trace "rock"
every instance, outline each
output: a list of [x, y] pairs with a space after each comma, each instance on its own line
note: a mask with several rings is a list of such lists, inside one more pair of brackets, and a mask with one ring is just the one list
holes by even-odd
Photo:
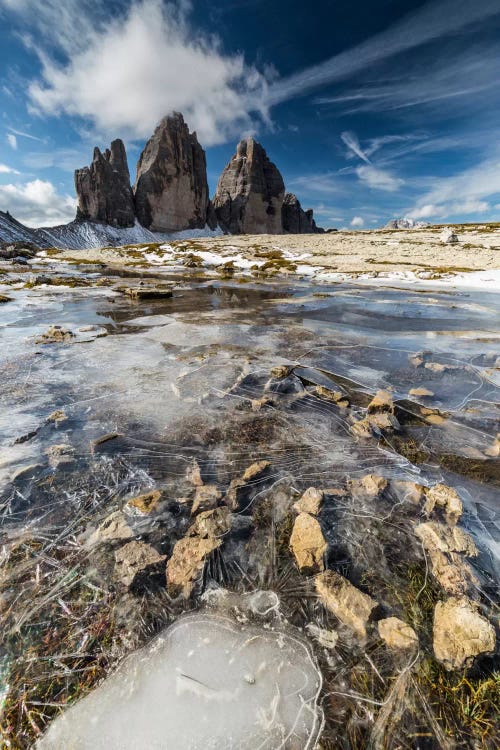
[[278, 379], [282, 379], [288, 377], [293, 371], [293, 367], [288, 365], [280, 365], [272, 368], [271, 373], [272, 377]]
[[354, 494], [360, 493], [360, 494], [374, 498], [380, 496], [388, 486], [388, 482], [384, 477], [373, 474], [368, 474], [359, 479], [353, 480], [350, 483], [351, 492]]
[[455, 525], [461, 517], [463, 512], [463, 504], [457, 492], [452, 488], [443, 484], [437, 484], [430, 488], [425, 488], [425, 495], [426, 499], [425, 503], [424, 510], [427, 515], [431, 514], [436, 506], [440, 507], [445, 509], [445, 515], [447, 522], [451, 525]]
[[389, 617], [378, 621], [377, 625], [380, 638], [384, 641], [389, 648], [397, 650], [415, 650], [419, 643], [417, 635], [413, 628], [398, 618], [396, 617]]
[[131, 541], [115, 551], [115, 574], [121, 581], [127, 587], [131, 586], [136, 576], [150, 568], [164, 562], [167, 557], [161, 555], [151, 546], [143, 542], [135, 541]]
[[130, 177], [124, 143], [118, 138], [112, 142], [111, 147], [102, 154], [98, 147], [94, 149], [93, 161], [91, 165], [75, 171], [75, 187], [78, 199], [77, 221], [83, 221], [87, 220], [109, 224], [116, 227], [133, 227], [135, 222], [134, 200], [130, 183]]
[[12, 301], [12, 298], [2, 294], [0, 294], [0, 304], [10, 302], [8, 301]]
[[69, 343], [76, 337], [72, 331], [59, 325], [51, 325], [47, 331], [39, 336], [35, 341], [35, 343], [40, 344], [63, 343]]
[[328, 570], [316, 576], [315, 582], [316, 589], [324, 605], [342, 622], [349, 627], [363, 640], [366, 636], [366, 629], [372, 613], [377, 606], [377, 602], [368, 595], [362, 592], [351, 584], [348, 580], [334, 571]]
[[433, 646], [436, 659], [440, 662], [449, 670], [459, 669], [470, 666], [476, 656], [493, 652], [495, 648], [496, 639], [494, 629], [490, 622], [477, 611], [469, 600], [465, 598], [451, 598], [436, 604], [434, 615], [433, 634]]
[[399, 430], [401, 426], [395, 416], [387, 412], [368, 414], [366, 417], [353, 423], [350, 428], [354, 435], [365, 438], [377, 436], [384, 432], [388, 431]]
[[439, 237], [440, 241], [444, 244], [452, 244], [460, 242], [458, 236], [451, 227], [445, 227], [442, 231]]
[[243, 482], [247, 483], [255, 481], [261, 478], [267, 471], [271, 465], [269, 461], [265, 460], [261, 460], [250, 465], [244, 472], [241, 478]]
[[202, 485], [196, 487], [195, 495], [191, 512], [192, 516], [201, 511], [205, 511], [214, 508], [222, 498], [222, 494], [216, 485]]
[[218, 538], [226, 534], [230, 530], [231, 524], [231, 510], [227, 507], [219, 507], [212, 510], [205, 511], [198, 514], [194, 522], [188, 531], [188, 536], [198, 536], [202, 538]]
[[173, 297], [173, 290], [171, 286], [166, 284], [160, 285], [144, 285], [142, 283], [136, 287], [121, 287], [117, 290], [135, 300], [160, 299], [168, 299]]
[[62, 464], [67, 464], [74, 461], [74, 449], [71, 445], [65, 444], [57, 444], [49, 447], [46, 452], [51, 467], [55, 468]]
[[58, 424], [67, 420], [67, 416], [63, 410], [56, 410], [51, 413], [47, 418], [47, 422], [52, 422], [56, 424]]
[[424, 493], [425, 487], [415, 482], [402, 480], [392, 480], [391, 487], [402, 495], [402, 499], [409, 502], [413, 505], [417, 506], [421, 506], [424, 498]]
[[93, 453], [96, 448], [100, 447], [100, 446], [118, 438], [123, 437], [122, 433], [115, 432], [111, 432], [103, 435], [91, 441], [91, 452]]
[[313, 218], [313, 213], [312, 209], [307, 212], [303, 210], [297, 197], [291, 193], [286, 193], [283, 200], [282, 211], [282, 220], [283, 232], [291, 234], [305, 234], [314, 233], [318, 231]]
[[108, 516], [101, 524], [94, 533], [89, 536], [85, 543], [85, 548], [90, 548], [101, 543], [112, 543], [129, 540], [134, 537], [134, 533], [128, 524], [124, 515], [119, 511], [115, 511]]
[[294, 555], [298, 566], [301, 572], [306, 573], [312, 573], [324, 570], [324, 557], [328, 546], [322, 532], [321, 527], [317, 519], [307, 513], [300, 513], [296, 518], [290, 539], [290, 548]]
[[211, 553], [222, 545], [222, 540], [214, 537], [203, 538], [199, 536], [184, 537], [176, 543], [166, 568], [167, 586], [169, 593], [174, 594], [182, 593], [186, 598], [190, 595], [196, 581], [204, 567], [206, 559]]
[[332, 402], [338, 405], [339, 407], [344, 408], [349, 405], [349, 401], [346, 395], [340, 391], [335, 391], [320, 385], [314, 386], [314, 393], [321, 398]]
[[394, 403], [392, 395], [386, 390], [379, 390], [376, 394], [368, 406], [368, 413], [371, 414], [380, 412], [385, 413], [394, 414]]
[[275, 400], [270, 396], [265, 395], [259, 399], [252, 399], [251, 404], [252, 411], [259, 411], [264, 408], [271, 407], [275, 406]]
[[419, 398], [429, 398], [434, 396], [433, 392], [423, 387], [419, 388], [413, 388], [409, 390], [409, 396]]
[[270, 161], [263, 147], [250, 136], [238, 144], [236, 153], [224, 170], [219, 180], [213, 202], [219, 224], [223, 231], [232, 234], [282, 234], [282, 206], [285, 193], [285, 189], [282, 177], [276, 166]]
[[193, 459], [186, 471], [186, 477], [187, 481], [196, 487], [202, 486], [204, 483], [201, 476], [201, 470], [199, 465], [196, 459]]
[[489, 457], [496, 458], [500, 456], [500, 434], [497, 435], [493, 442], [489, 447], [484, 450], [484, 454]]
[[158, 490], [153, 490], [151, 491], [129, 499], [124, 507], [124, 511], [132, 514], [147, 515], [153, 512], [159, 504], [162, 498], [162, 492]]
[[297, 513], [307, 513], [313, 515], [318, 515], [323, 501], [323, 491], [320, 490], [313, 487], [311, 487], [306, 490], [298, 501], [293, 506]]
[[196, 133], [190, 133], [181, 113], [174, 113], [162, 119], [143, 151], [138, 162], [134, 192], [137, 218], [143, 226], [153, 231], [167, 232], [206, 227], [209, 204], [209, 200], [205, 153], [198, 141]]
[[457, 527], [451, 527], [435, 522], [428, 522], [417, 525], [415, 532], [429, 557], [431, 572], [444, 591], [451, 595], [460, 596], [466, 593], [472, 588], [478, 587], [479, 583], [470, 567], [463, 561], [463, 556], [474, 557], [478, 555], [478, 551], [471, 537]]

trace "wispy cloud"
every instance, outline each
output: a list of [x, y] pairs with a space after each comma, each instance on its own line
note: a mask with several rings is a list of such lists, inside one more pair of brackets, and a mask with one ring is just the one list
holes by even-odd
[[361, 182], [365, 184], [370, 188], [390, 192], [395, 192], [404, 184], [404, 180], [395, 176], [388, 171], [376, 167], [372, 165], [363, 165], [356, 168], [356, 173]]
[[365, 222], [363, 217], [359, 216], [355, 216], [350, 223], [352, 227], [356, 228], [360, 228], [364, 226]]
[[12, 127], [7, 128], [13, 136], [18, 136], [24, 138], [42, 143], [46, 143], [46, 139], [38, 137], [26, 132], [16, 129]]
[[13, 133], [8, 133], [6, 137], [6, 139], [9, 145], [13, 150], [17, 150], [18, 144], [16, 135], [12, 134]]
[[345, 79], [395, 55], [414, 49], [426, 43], [455, 34], [463, 29], [500, 13], [499, 0], [483, 0], [479, 2], [470, 2], [470, 0], [432, 0], [413, 13], [409, 14], [386, 30], [358, 45], [334, 56], [330, 59], [274, 83], [270, 88], [268, 100], [271, 104], [276, 104], [308, 92], [321, 86]]
[[303, 175], [292, 179], [287, 182], [288, 186], [294, 189], [301, 189], [308, 192], [321, 195], [330, 195], [343, 192], [344, 189], [339, 182], [339, 176], [337, 172], [325, 172], [327, 173], [317, 174]]
[[351, 131], [344, 131], [340, 136], [342, 140], [347, 147], [353, 154], [361, 159], [367, 163], [371, 163], [366, 152], [362, 150], [359, 140], [355, 133]]
[[0, 174], [13, 174], [18, 175], [21, 173], [16, 170], [12, 168], [7, 165], [3, 164], [0, 163]]

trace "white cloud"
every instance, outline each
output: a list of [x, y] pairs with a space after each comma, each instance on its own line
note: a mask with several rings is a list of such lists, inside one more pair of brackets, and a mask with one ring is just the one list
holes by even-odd
[[[46, 142], [45, 139], [38, 137], [26, 132], [15, 129], [11, 127], [12, 128], [9, 128], [11, 134], [39, 142], [44, 143]], [[2, 0], [0, 0], [1, 3]]]
[[37, 179], [33, 181], [18, 185], [14, 184], [0, 185], [0, 205], [4, 211], [8, 211], [19, 220], [31, 226], [41, 226], [65, 223], [74, 219], [76, 210], [76, 200], [68, 195], [59, 195], [53, 183]]
[[365, 223], [365, 222], [363, 218], [364, 217], [356, 216], [352, 219], [351, 223], [351, 227], [363, 227]]
[[7, 139], [8, 144], [10, 145], [12, 149], [17, 150], [18, 145], [16, 136], [12, 133], [8, 133], [6, 137]]
[[432, 204], [426, 204], [412, 211], [410, 218], [418, 219], [439, 218], [445, 218], [449, 216], [457, 216], [481, 213], [485, 213], [491, 210], [490, 204], [485, 201], [473, 200], [469, 200], [464, 202], [456, 202], [438, 205]]
[[343, 192], [344, 188], [339, 183], [338, 178], [338, 174], [334, 172], [327, 172], [329, 173], [304, 175], [292, 179], [287, 182], [288, 187], [297, 189], [313, 193], [328, 195]]
[[[267, 86], [266, 78], [254, 68], [247, 65], [241, 54], [226, 55], [216, 37], [194, 32], [187, 20], [188, 4], [183, 3], [177, 8], [157, 0], [133, 0], [125, 15], [109, 18], [109, 6], [102, 0], [98, 2], [67, 0], [62, 9], [59, 0], [22, 0], [25, 8], [39, 11], [38, 26], [49, 36], [24, 39], [38, 53], [42, 66], [42, 78], [28, 86], [32, 110], [42, 114], [66, 114], [90, 119], [101, 133], [137, 138], [148, 137], [159, 120], [173, 110], [182, 111], [190, 127], [196, 130], [201, 142], [206, 146], [225, 141], [230, 135], [252, 129], [251, 110], [266, 119], [267, 111], [263, 103]], [[49, 39], [66, 59], [65, 63], [42, 47], [39, 38]]]
[[361, 182], [374, 189], [390, 192], [396, 192], [405, 182], [401, 179], [393, 176], [389, 171], [378, 168], [372, 165], [363, 165], [355, 169], [356, 173]]
[[19, 175], [20, 173], [16, 170], [12, 168], [7, 165], [3, 164], [0, 163], [0, 174], [14, 174]]

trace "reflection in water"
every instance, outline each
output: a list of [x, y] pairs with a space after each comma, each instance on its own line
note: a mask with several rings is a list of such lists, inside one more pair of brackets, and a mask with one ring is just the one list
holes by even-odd
[[[223, 283], [174, 277], [173, 299], [133, 301], [91, 275], [92, 287], [18, 290], [2, 309], [1, 503], [2, 538], [0, 614], [3, 625], [0, 677], [6, 697], [0, 723], [7, 747], [28, 748], [60, 710], [87, 693], [123, 658], [188, 611], [208, 612], [299, 639], [322, 674], [322, 691], [308, 718], [317, 729], [324, 719], [321, 748], [449, 747], [452, 733], [460, 747], [496, 745], [494, 698], [497, 688], [489, 629], [498, 581], [498, 308], [496, 295], [369, 287]], [[436, 644], [435, 607], [444, 599], [471, 602], [472, 611], [460, 610], [478, 630], [476, 650], [443, 655]], [[260, 728], [269, 748], [304, 748], [304, 722], [295, 724], [279, 699], [272, 717], [262, 714]], [[184, 692], [194, 747], [211, 747], [214, 729], [199, 718], [206, 714], [206, 690]], [[74, 332], [74, 338], [48, 345], [34, 343], [54, 323]], [[244, 596], [263, 590], [273, 593], [272, 607], [249, 610]], [[268, 669], [262, 668], [262, 695], [274, 697]], [[297, 507], [301, 494], [311, 486], [320, 492]], [[449, 667], [469, 668], [467, 681]], [[213, 669], [223, 669], [222, 656], [216, 651]], [[298, 685], [299, 702], [311, 699]], [[48, 735], [42, 747], [58, 747]], [[437, 483], [451, 489], [430, 491]]]

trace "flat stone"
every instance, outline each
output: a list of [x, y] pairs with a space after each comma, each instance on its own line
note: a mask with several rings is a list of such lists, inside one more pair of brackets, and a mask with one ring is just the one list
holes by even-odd
[[377, 626], [380, 638], [384, 641], [389, 648], [397, 650], [413, 650], [417, 648], [419, 643], [417, 635], [413, 628], [403, 621], [396, 617], [389, 617], [378, 621]]
[[350, 485], [352, 493], [360, 493], [373, 498], [380, 496], [388, 486], [387, 480], [381, 476], [373, 474], [368, 474], [359, 479], [351, 481]]
[[324, 537], [319, 523], [316, 518], [306, 513], [300, 513], [296, 518], [290, 539], [290, 548], [294, 555], [298, 566], [301, 572], [308, 573], [312, 573], [324, 570], [324, 554], [326, 553], [328, 545]]
[[101, 524], [98, 528], [88, 539], [85, 545], [88, 549], [98, 543], [110, 543], [128, 540], [134, 538], [134, 532], [128, 524], [126, 519], [121, 511], [115, 511], [108, 516]]
[[222, 545], [222, 540], [214, 537], [203, 538], [199, 536], [184, 537], [176, 543], [171, 556], [167, 563], [166, 570], [167, 586], [169, 593], [174, 594], [182, 593], [185, 597], [189, 597], [196, 582], [204, 567], [207, 558], [211, 553]]
[[318, 515], [322, 504], [324, 495], [323, 491], [313, 487], [309, 487], [303, 494], [299, 500], [293, 506], [298, 513], [308, 513], [312, 515]]
[[315, 576], [315, 585], [319, 596], [325, 606], [343, 623], [349, 627], [362, 639], [366, 639], [366, 629], [372, 613], [377, 606], [377, 602], [368, 595], [356, 588], [344, 577], [332, 570], [328, 570]]
[[265, 460], [261, 460], [250, 465], [244, 472], [241, 478], [243, 482], [248, 483], [261, 478], [270, 467], [271, 465], [269, 461]]
[[492, 653], [495, 649], [496, 640], [495, 631], [491, 623], [477, 611], [471, 602], [465, 598], [451, 598], [443, 602], [438, 602], [435, 608], [433, 630], [433, 646], [436, 659], [444, 665], [448, 670], [461, 669], [471, 665], [475, 657], [482, 654]]
[[188, 531], [188, 536], [198, 536], [202, 538], [218, 538], [226, 534], [229, 530], [231, 526], [231, 510], [226, 506], [209, 510], [199, 513]]
[[166, 556], [160, 554], [150, 545], [143, 542], [135, 541], [131, 541], [115, 551], [115, 574], [126, 587], [130, 586], [133, 582], [137, 574], [142, 573], [152, 566], [162, 563], [166, 560]]
[[409, 390], [409, 396], [419, 398], [429, 398], [434, 396], [433, 392], [423, 387], [413, 388]]
[[392, 395], [386, 390], [379, 390], [376, 394], [368, 406], [368, 413], [370, 414], [376, 412], [387, 412], [393, 415], [394, 411], [394, 403]]
[[162, 498], [162, 492], [158, 490], [153, 490], [132, 498], [128, 500], [124, 508], [125, 512], [135, 513], [145, 515], [152, 513], [156, 509]]

